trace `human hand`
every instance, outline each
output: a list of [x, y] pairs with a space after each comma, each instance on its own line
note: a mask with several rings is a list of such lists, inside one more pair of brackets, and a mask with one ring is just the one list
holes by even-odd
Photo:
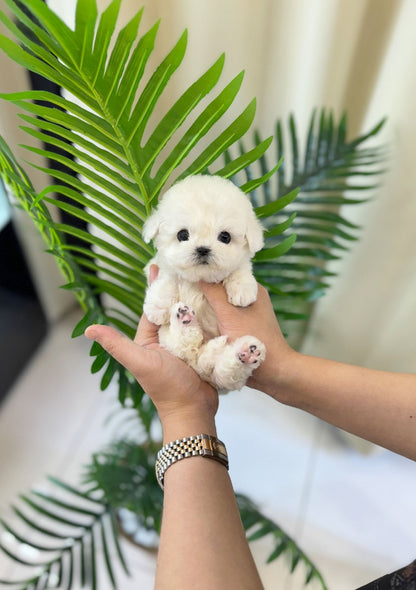
[[202, 381], [193, 369], [161, 347], [158, 341], [158, 326], [152, 323], [143, 315], [139, 323], [136, 335], [132, 341], [111, 327], [103, 325], [91, 325], [84, 331], [87, 338], [95, 340], [135, 377], [155, 404], [162, 424], [165, 441], [201, 433], [216, 435], [214, 418], [218, 407], [218, 393], [207, 383]]
[[266, 345], [266, 359], [254, 372], [247, 383], [249, 386], [269, 394], [283, 402], [284, 389], [282, 386], [284, 377], [286, 361], [293, 355], [297, 354], [287, 343], [283, 336], [276, 318], [268, 292], [262, 285], [258, 284], [258, 292], [256, 301], [248, 307], [236, 307], [228, 302], [226, 291], [222, 284], [210, 284], [201, 282], [199, 286], [216, 314], [220, 334], [229, 336], [232, 341], [247, 334], [254, 335]]

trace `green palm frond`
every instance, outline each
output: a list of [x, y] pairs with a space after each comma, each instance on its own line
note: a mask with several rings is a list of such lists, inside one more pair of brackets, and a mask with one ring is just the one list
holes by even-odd
[[[93, 286], [83, 279], [82, 270], [72, 252], [69, 251], [64, 238], [57, 224], [53, 222], [51, 215], [46, 205], [41, 201], [37, 201], [37, 194], [30, 180], [18, 163], [1, 136], [0, 138], [0, 170], [1, 176], [16, 201], [15, 205], [22, 209], [28, 214], [46, 242], [49, 252], [53, 254], [67, 282], [85, 313], [84, 317], [75, 328], [73, 334], [75, 336], [83, 333], [83, 329], [90, 323], [97, 322], [104, 322], [108, 319]], [[93, 343], [90, 355], [94, 358], [91, 371], [95, 372], [106, 366], [101, 383], [102, 390], [106, 387], [113, 376], [117, 373], [119, 386], [119, 397], [123, 403], [127, 397], [133, 401], [143, 419], [143, 423], [148, 430], [155, 413], [154, 408], [135, 379], [133, 379], [123, 367], [114, 361], [98, 344]]]
[[236, 496], [243, 525], [249, 542], [251, 543], [262, 538], [267, 537], [272, 541], [273, 548], [267, 560], [268, 564], [285, 554], [290, 560], [290, 568], [291, 574], [301, 563], [305, 570], [305, 585], [307, 585], [315, 579], [321, 584], [322, 590], [327, 590], [327, 587], [322, 576], [317, 568], [299, 547], [295, 541], [288, 535], [274, 522], [262, 514], [251, 500], [242, 494], [237, 494]]
[[0, 519], [0, 525], [4, 532], [0, 545], [0, 550], [16, 563], [25, 566], [22, 571], [30, 570], [30, 574], [22, 577], [8, 580], [0, 579], [0, 585], [27, 590], [38, 590], [49, 587], [64, 587], [69, 590], [80, 586], [95, 590], [102, 571], [106, 574], [111, 585], [115, 589], [115, 561], [128, 575], [128, 569], [119, 544], [115, 513], [111, 506], [55, 478], [49, 478], [49, 482], [54, 486], [54, 491], [34, 489], [28, 494], [20, 496], [20, 505], [13, 505], [13, 525], [4, 519]]
[[[53, 178], [53, 183], [36, 195], [32, 187], [17, 191], [23, 207], [33, 215], [46, 215], [46, 206], [55, 208], [89, 226], [90, 231], [71, 223], [43, 219], [42, 233], [46, 233], [49, 249], [61, 266], [70, 267], [65, 288], [74, 292], [83, 303], [85, 314], [74, 330], [73, 336], [81, 334], [90, 323], [99, 322], [111, 324], [132, 338], [142, 309], [146, 284], [143, 269], [154, 253], [152, 247], [143, 242], [141, 232], [144, 221], [157, 201], [162, 190], [180, 178], [197, 173], [215, 173], [226, 178], [232, 177], [264, 155], [273, 138], [257, 142], [254, 148], [224, 162], [220, 156], [244, 135], [252, 123], [255, 112], [254, 100], [230, 123], [225, 126], [221, 119], [233, 103], [242, 83], [242, 72], [217, 91], [224, 62], [224, 54], [187, 89], [157, 121], [157, 109], [160, 97], [169, 92], [169, 81], [182, 62], [186, 48], [186, 31], [154, 71], [149, 72], [148, 61], [155, 47], [158, 22], [138, 38], [142, 9], [116, 34], [115, 29], [121, 0], [113, 0], [102, 14], [98, 13], [95, 0], [77, 0], [75, 30], [71, 29], [40, 0], [27, 0], [24, 12], [16, 0], [5, 0], [19, 26], [0, 11], [0, 19], [17, 41], [0, 35], [0, 48], [13, 60], [32, 71], [47, 78], [70, 93], [70, 98], [43, 91], [19, 92], [0, 96], [22, 108], [23, 130], [45, 144], [42, 148], [25, 146], [27, 150], [59, 164], [58, 168], [47, 164], [40, 168]], [[121, 402], [130, 396], [138, 408], [142, 407], [143, 393], [124, 370], [98, 346], [92, 346], [93, 371], [103, 370], [102, 389], [118, 377]], [[20, 176], [22, 170], [4, 145], [2, 161], [9, 160], [0, 171], [6, 183], [10, 181], [8, 170], [11, 159]], [[257, 189], [277, 168], [272, 166], [269, 172], [242, 185], [245, 192]], [[293, 235], [279, 249], [268, 252], [269, 259], [275, 259], [293, 243]], [[207, 133], [216, 129], [215, 139], [206, 140]], [[214, 94], [208, 104], [201, 105], [202, 98]], [[16, 177], [11, 190], [16, 188]], [[53, 232], [53, 244], [49, 238]]]
[[[305, 137], [299, 140], [294, 117], [290, 116], [287, 126], [279, 120], [276, 125], [276, 145], [278, 157], [283, 158], [282, 165], [260, 188], [250, 195], [254, 204], [263, 204], [262, 210], [273, 207], [295, 191], [300, 191], [293, 203], [287, 203], [284, 209], [285, 217], [283, 221], [278, 211], [263, 220], [267, 228], [267, 245], [279, 248], [285, 240], [279, 233], [279, 223], [288, 222], [296, 234], [296, 243], [276, 261], [271, 264], [260, 252], [255, 261], [255, 273], [259, 281], [267, 285], [280, 320], [303, 320], [303, 333], [306, 328], [306, 320], [310, 317], [314, 302], [326, 292], [334, 273], [327, 268], [328, 262], [340, 259], [358, 237], [360, 228], [349, 220], [341, 207], [348, 207], [366, 202], [378, 186], [380, 176], [385, 172], [386, 146], [371, 145], [370, 140], [378, 134], [385, 121], [382, 121], [368, 132], [354, 139], [347, 139], [347, 119], [345, 113], [337, 123], [331, 112], [323, 109], [318, 116], [314, 110]], [[263, 176], [272, 168], [267, 153], [259, 158]], [[252, 166], [246, 169], [247, 179], [252, 177]], [[261, 141], [257, 133], [256, 142]]]
[[91, 462], [86, 466], [84, 476], [84, 483], [92, 489], [103, 492], [105, 501], [116, 509], [126, 509], [137, 516], [137, 524], [145, 529], [152, 530], [160, 534], [163, 499], [163, 493], [155, 477], [155, 465], [157, 453], [162, 445], [149, 442], [140, 444], [133, 440], [123, 439], [111, 443], [108, 447], [97, 453], [93, 454]]

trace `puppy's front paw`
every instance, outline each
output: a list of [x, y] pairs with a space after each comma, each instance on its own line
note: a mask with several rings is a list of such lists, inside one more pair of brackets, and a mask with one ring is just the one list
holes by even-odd
[[170, 313], [169, 309], [159, 307], [153, 303], [145, 302], [143, 306], [143, 311], [149, 320], [151, 322], [155, 324], [160, 326], [168, 323], [169, 321]]
[[257, 284], [253, 277], [249, 280], [236, 280], [225, 283], [228, 300], [233, 306], [246, 307], [255, 301], [257, 297]]
[[256, 338], [249, 336], [239, 338], [235, 341], [234, 345], [237, 356], [240, 362], [246, 366], [250, 366], [253, 370], [259, 366], [264, 361], [266, 350], [264, 344]]

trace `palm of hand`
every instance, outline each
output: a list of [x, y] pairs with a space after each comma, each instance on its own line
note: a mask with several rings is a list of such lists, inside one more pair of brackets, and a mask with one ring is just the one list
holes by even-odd
[[184, 362], [161, 347], [158, 340], [157, 326], [150, 323], [144, 315], [139, 324], [134, 343], [137, 348], [137, 366], [133, 366], [129, 369], [152, 399], [156, 406], [162, 419], [166, 413], [172, 413], [178, 411], [190, 411], [194, 408], [199, 412], [203, 409], [215, 415], [218, 407], [218, 393], [212, 386], [201, 380], [197, 373]]

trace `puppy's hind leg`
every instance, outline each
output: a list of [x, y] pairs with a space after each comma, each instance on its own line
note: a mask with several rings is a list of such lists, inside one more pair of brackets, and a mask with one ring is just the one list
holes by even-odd
[[201, 349], [196, 370], [202, 379], [211, 383], [215, 386], [221, 389], [221, 385], [217, 383], [214, 377], [215, 368], [224, 352], [228, 349], [227, 336], [220, 336], [210, 340], [203, 345]]
[[170, 312], [170, 321], [169, 325], [161, 327], [159, 331], [159, 338], [160, 344], [170, 352], [185, 361], [191, 366], [195, 368], [200, 349], [203, 339], [203, 333], [197, 319], [194, 311], [186, 304], [179, 302], [172, 306]]
[[257, 338], [250, 336], [241, 337], [233, 343], [228, 344], [225, 336], [213, 339], [204, 346], [198, 362], [198, 371], [202, 378], [210, 382], [218, 388], [222, 390], [238, 390], [242, 388], [255, 369], [261, 364], [265, 357], [265, 346]]

